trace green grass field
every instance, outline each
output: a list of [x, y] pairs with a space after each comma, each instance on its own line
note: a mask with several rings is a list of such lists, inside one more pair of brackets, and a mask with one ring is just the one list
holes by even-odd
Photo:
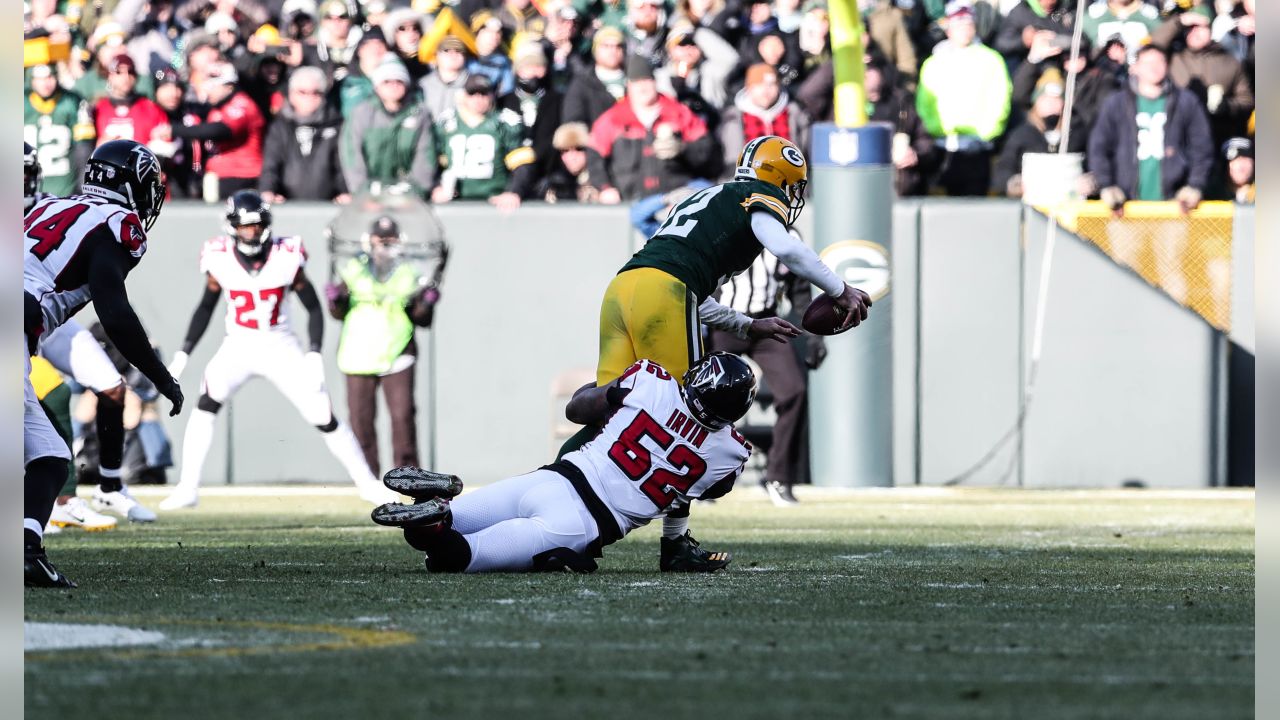
[[876, 718], [1252, 718], [1254, 695], [1254, 495], [1250, 492], [1070, 492], [991, 490], [810, 491], [796, 509], [776, 509], [753, 487], [718, 503], [694, 508], [693, 531], [707, 545], [736, 553], [730, 570], [709, 577], [657, 573], [657, 527], [643, 529], [609, 550], [596, 575], [431, 576], [397, 532], [373, 526], [355, 496], [205, 497], [198, 511], [93, 536], [71, 530], [49, 539], [50, 557], [82, 587], [70, 592], [26, 591], [27, 622], [111, 624], [165, 633], [161, 643], [129, 648], [28, 651], [25, 701], [28, 717], [207, 718], [555, 717]]

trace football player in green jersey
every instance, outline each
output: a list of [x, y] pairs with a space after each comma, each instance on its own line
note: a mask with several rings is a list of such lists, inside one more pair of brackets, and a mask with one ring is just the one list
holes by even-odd
[[[717, 303], [712, 295], [726, 279], [748, 268], [765, 247], [793, 272], [824, 290], [846, 313], [846, 326], [854, 326], [867, 318], [871, 297], [841, 280], [801, 241], [786, 231], [803, 210], [808, 165], [799, 148], [783, 137], [765, 136], [748, 141], [740, 155], [734, 181], [700, 190], [677, 205], [645, 246], [628, 261], [607, 288], [601, 307], [597, 382], [603, 384], [618, 376], [639, 359], [651, 359], [679, 378], [702, 355], [701, 324], [732, 332], [743, 338], [772, 338], [782, 342], [799, 335], [799, 329], [778, 317], [755, 319]], [[663, 571], [715, 571], [728, 565], [729, 553], [703, 551], [688, 533], [688, 507], [669, 512], [664, 520], [661, 565]], [[587, 426], [561, 448], [562, 455], [588, 442], [599, 429]]]
[[43, 173], [44, 190], [61, 198], [78, 191], [82, 169], [93, 149], [96, 132], [85, 101], [77, 95], [60, 87], [53, 69], [50, 65], [36, 65], [31, 68], [30, 90], [24, 100], [24, 140], [35, 148]]
[[519, 115], [509, 110], [495, 111], [493, 82], [486, 76], [477, 74], [468, 78], [454, 110], [447, 112], [436, 124], [436, 149], [442, 169], [441, 182], [432, 193], [432, 202], [441, 203], [454, 199], [475, 200], [488, 200], [501, 210], [510, 211], [520, 207], [520, 195], [515, 189], [529, 184], [529, 179], [523, 175], [533, 172], [535, 153], [527, 142]]

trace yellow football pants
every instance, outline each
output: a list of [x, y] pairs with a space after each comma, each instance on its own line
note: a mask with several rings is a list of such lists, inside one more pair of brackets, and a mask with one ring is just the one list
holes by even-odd
[[679, 380], [703, 352], [697, 300], [683, 282], [663, 271], [652, 268], [637, 268], [617, 274], [607, 288], [601, 307], [599, 357], [597, 372], [597, 385], [603, 385], [616, 378], [639, 359], [649, 359], [659, 364]]

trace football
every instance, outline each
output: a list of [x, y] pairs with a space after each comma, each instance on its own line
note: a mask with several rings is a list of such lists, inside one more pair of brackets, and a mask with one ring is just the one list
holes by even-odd
[[821, 294], [812, 301], [805, 312], [802, 321], [802, 327], [807, 331], [813, 334], [827, 336], [839, 334], [853, 327], [845, 324], [847, 316], [845, 309], [835, 303], [834, 299], [825, 294]]

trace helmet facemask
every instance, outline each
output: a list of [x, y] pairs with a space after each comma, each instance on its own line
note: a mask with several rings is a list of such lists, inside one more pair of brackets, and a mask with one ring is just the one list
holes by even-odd
[[[247, 257], [256, 257], [261, 254], [264, 248], [268, 243], [271, 232], [270, 227], [261, 222], [254, 222], [237, 225], [228, 222], [227, 232], [234, 240], [238, 251]], [[246, 232], [247, 228], [254, 228], [258, 232]]]
[[794, 225], [797, 221], [805, 205], [804, 193], [807, 187], [807, 180], [799, 180], [784, 189], [788, 196], [789, 202], [788, 225]]

